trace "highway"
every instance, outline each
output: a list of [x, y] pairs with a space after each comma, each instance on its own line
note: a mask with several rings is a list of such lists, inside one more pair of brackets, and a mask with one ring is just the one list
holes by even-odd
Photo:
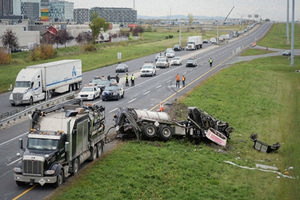
[[[157, 110], [160, 103], [170, 102], [171, 103], [197, 85], [208, 77], [227, 66], [227, 63], [241, 51], [265, 35], [271, 27], [271, 23], [265, 23], [256, 28], [250, 33], [233, 40], [226, 44], [218, 46], [213, 46], [207, 45], [202, 49], [195, 51], [188, 51], [176, 52], [176, 56], [181, 56], [186, 59], [191, 56], [197, 57], [198, 67], [188, 69], [185, 65], [185, 59], [182, 66], [172, 66], [166, 69], [158, 69], [156, 77], [136, 77], [135, 86], [131, 87], [125, 87], [125, 97], [117, 101], [107, 101], [103, 102], [99, 98], [93, 102], [104, 106], [106, 110], [106, 127], [111, 127], [113, 120], [113, 114], [116, 113], [119, 107], [131, 107], [141, 109], [150, 109]], [[13, 180], [13, 168], [20, 159], [15, 155], [20, 151], [18, 147], [18, 141], [20, 137], [25, 141], [26, 132], [28, 131], [29, 123], [25, 120], [15, 125], [0, 131], [0, 199], [42, 199], [54, 191], [53, 187], [47, 185], [42, 187], [38, 185], [30, 186], [18, 187]], [[88, 83], [95, 75], [111, 76], [115, 75], [115, 65], [84, 73], [83, 76], [84, 84]], [[145, 61], [154, 60], [155, 55], [150, 55], [145, 57], [126, 62], [129, 67], [129, 74], [133, 73], [138, 74], [138, 71]], [[0, 102], [1, 112], [8, 111], [13, 108], [9, 105], [8, 100], [9, 93], [0, 95]], [[184, 73], [186, 77], [186, 88], [175, 88], [175, 77], [178, 72], [181, 77]], [[212, 57], [214, 61], [212, 69], [209, 67], [208, 58]], [[121, 77], [121, 81], [124, 81], [124, 74], [120, 73]], [[111, 147], [108, 144], [106, 151]]]

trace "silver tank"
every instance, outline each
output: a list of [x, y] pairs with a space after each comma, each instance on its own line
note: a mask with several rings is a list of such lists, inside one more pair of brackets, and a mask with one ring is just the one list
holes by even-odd
[[147, 110], [135, 110], [136, 114], [137, 114], [138, 120], [156, 121], [160, 122], [169, 123], [171, 122], [171, 119], [169, 115], [165, 112], [145, 111]]

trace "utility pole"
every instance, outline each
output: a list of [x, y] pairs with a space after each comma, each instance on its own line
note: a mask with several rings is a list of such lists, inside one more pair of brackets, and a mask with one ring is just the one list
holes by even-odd
[[291, 66], [294, 66], [294, 20], [295, 4], [295, 0], [292, 0], [292, 23], [291, 38]]
[[181, 22], [179, 22], [179, 44], [181, 48]]
[[289, 44], [289, 0], [287, 0], [287, 21], [286, 28], [287, 40], [287, 44]]

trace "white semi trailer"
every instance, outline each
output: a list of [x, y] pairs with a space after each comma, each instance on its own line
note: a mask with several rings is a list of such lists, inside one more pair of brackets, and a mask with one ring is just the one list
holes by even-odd
[[17, 76], [14, 88], [9, 98], [10, 104], [14, 106], [20, 104], [31, 104], [42, 100], [51, 98], [54, 93], [63, 93], [65, 92], [79, 89], [82, 82], [82, 65], [81, 60], [61, 60], [37, 65], [29, 66], [21, 70]]

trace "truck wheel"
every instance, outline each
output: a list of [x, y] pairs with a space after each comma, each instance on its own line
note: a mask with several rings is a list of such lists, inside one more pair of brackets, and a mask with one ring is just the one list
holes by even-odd
[[93, 161], [96, 160], [97, 156], [97, 148], [95, 145], [92, 150], [91, 159], [89, 160]]
[[166, 141], [170, 139], [172, 135], [172, 131], [171, 127], [167, 126], [163, 126], [160, 131], [160, 137], [164, 140]]
[[103, 152], [103, 146], [104, 146], [102, 142], [99, 142], [97, 145], [97, 156], [98, 158], [101, 157], [101, 156]]
[[154, 137], [156, 133], [156, 129], [154, 125], [150, 124], [149, 124], [145, 126], [143, 131], [144, 135], [148, 138], [152, 138]]
[[72, 175], [78, 174], [79, 168], [79, 161], [77, 157], [73, 162], [73, 168]]
[[24, 182], [16, 181], [16, 184], [19, 186], [24, 186], [26, 184]]
[[58, 175], [57, 176], [57, 180], [55, 184], [54, 182], [54, 187], [56, 188], [63, 184], [64, 180], [64, 177], [62, 169]]

